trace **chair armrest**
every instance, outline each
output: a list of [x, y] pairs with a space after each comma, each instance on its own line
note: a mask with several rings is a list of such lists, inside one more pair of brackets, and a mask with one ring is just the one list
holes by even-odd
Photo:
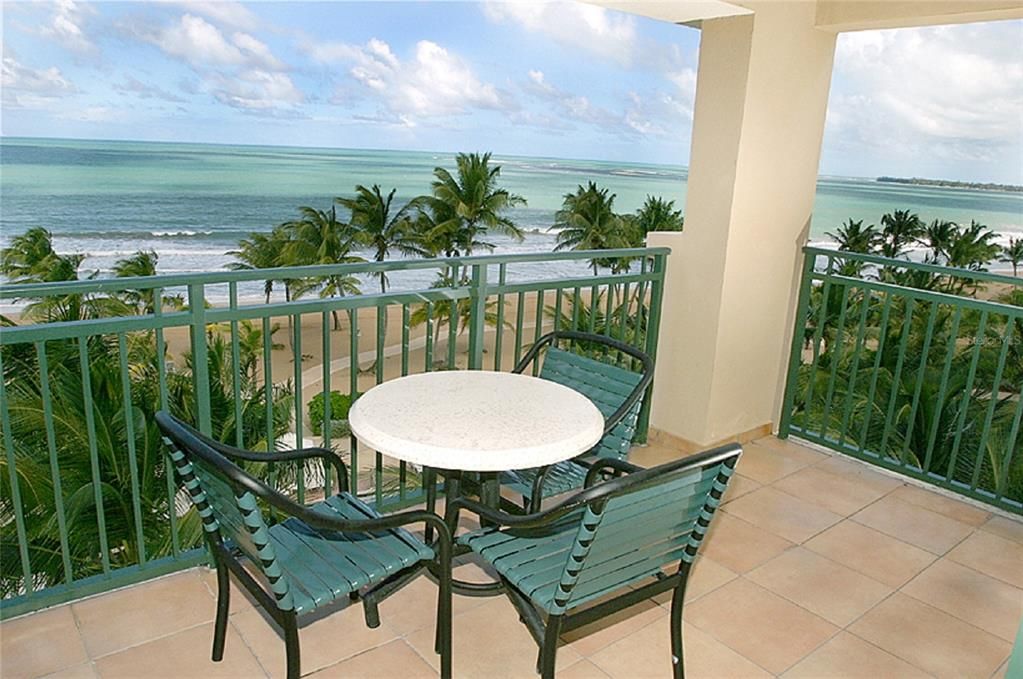
[[611, 469], [616, 477], [627, 474], [643, 471], [644, 468], [626, 461], [615, 458], [602, 458], [591, 462], [587, 461], [577, 461], [581, 464], [590, 468], [586, 476], [584, 483], [584, 488], [590, 488], [606, 469]]
[[329, 449], [319, 447], [267, 452], [255, 452], [239, 449], [203, 436], [203, 441], [212, 448], [226, 457], [249, 462], [268, 463], [289, 462], [308, 459], [318, 458], [333, 467], [338, 477], [338, 489], [342, 492], [349, 491], [348, 472], [347, 467], [341, 458]]

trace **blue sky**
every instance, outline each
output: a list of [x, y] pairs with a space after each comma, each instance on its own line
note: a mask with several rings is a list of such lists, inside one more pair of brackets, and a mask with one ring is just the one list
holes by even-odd
[[[233, 2], [85, 3], [66, 0], [55, 3], [3, 2], [3, 135], [434, 150], [441, 151], [488, 149], [499, 153], [678, 164], [688, 163], [700, 31], [575, 3], [384, 2], [240, 3]], [[890, 174], [1023, 183], [1023, 21], [944, 28], [840, 35], [821, 173], [867, 176]]]

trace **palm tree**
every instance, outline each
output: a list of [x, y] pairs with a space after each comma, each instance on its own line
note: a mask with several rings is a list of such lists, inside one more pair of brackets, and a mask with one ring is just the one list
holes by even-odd
[[680, 210], [675, 210], [674, 201], [667, 201], [662, 198], [648, 195], [642, 207], [636, 212], [635, 223], [640, 235], [644, 236], [651, 231], [682, 231], [684, 226], [684, 216]]
[[491, 153], [482, 154], [476, 153], [467, 154], [461, 153], [456, 156], [456, 174], [452, 175], [448, 170], [438, 167], [434, 170], [435, 179], [432, 183], [433, 197], [447, 206], [448, 218], [436, 225], [439, 230], [447, 232], [460, 253], [468, 255], [477, 247], [492, 249], [493, 245], [480, 241], [487, 233], [496, 232], [522, 240], [522, 231], [503, 214], [510, 208], [526, 205], [526, 198], [497, 187], [502, 167], [489, 165]]
[[[579, 185], [574, 193], [565, 194], [562, 207], [555, 215], [555, 222], [549, 230], [557, 229], [555, 252], [567, 249], [578, 250], [591, 250], [610, 249], [628, 246], [628, 239], [622, 218], [613, 211], [616, 194], [609, 194], [609, 189], [601, 189], [592, 181], [585, 187]], [[602, 266], [615, 267], [615, 262], [609, 259], [594, 259], [589, 261], [595, 276], [599, 274], [598, 268]]]
[[850, 217], [846, 222], [838, 227], [835, 232], [826, 232], [826, 235], [837, 242], [838, 250], [864, 254], [872, 253], [879, 241], [880, 235], [875, 225], [863, 226], [863, 220], [854, 220]]
[[[250, 270], [275, 268], [284, 265], [282, 254], [290, 238], [289, 230], [284, 225], [279, 225], [269, 233], [252, 232], [248, 238], [239, 241], [238, 250], [228, 252], [240, 260], [227, 265], [233, 270]], [[274, 282], [269, 279], [264, 282], [265, 303], [269, 304]]]
[[[873, 252], [881, 240], [881, 236], [874, 224], [863, 227], [863, 220], [854, 220], [850, 217], [846, 222], [838, 227], [835, 232], [826, 232], [826, 235], [836, 241], [840, 251], [868, 254]], [[854, 276], [859, 275], [864, 266], [863, 262], [855, 260], [842, 260], [839, 269], [841, 274]]]
[[1023, 262], [1023, 237], [1020, 238], [1010, 237], [1007, 245], [1002, 246], [1000, 255], [998, 261], [1005, 262], [1012, 264], [1013, 276], [1018, 276], [1019, 265]]
[[880, 246], [880, 253], [884, 256], [890, 258], [896, 258], [901, 256], [905, 253], [908, 246], [919, 239], [925, 230], [924, 224], [917, 214], [906, 210], [897, 210], [882, 216], [881, 221], [882, 228]]
[[991, 242], [997, 235], [986, 226], [971, 219], [971, 225], [956, 230], [948, 248], [948, 262], [949, 266], [979, 271], [986, 270], [986, 264], [996, 258], [1001, 250], [997, 244]]
[[[282, 253], [283, 259], [288, 265], [343, 264], [365, 261], [360, 257], [352, 255], [351, 251], [356, 244], [356, 232], [352, 225], [339, 221], [334, 206], [328, 212], [305, 206], [299, 208], [301, 219], [285, 224], [291, 236]], [[310, 289], [320, 286], [320, 297], [339, 297], [360, 292], [360, 284], [357, 277], [347, 274], [333, 274], [311, 281], [299, 281], [294, 297], [300, 296]], [[340, 319], [335, 309], [333, 313], [335, 331], [340, 328]]]
[[931, 252], [927, 258], [936, 264], [948, 260], [950, 247], [959, 229], [959, 225], [952, 221], [935, 219], [925, 228], [920, 242], [930, 248]]
[[[404, 254], [425, 254], [410, 214], [417, 204], [415, 200], [408, 202], [392, 214], [391, 209], [396, 189], [392, 189], [385, 198], [378, 185], [374, 184], [371, 189], [359, 184], [355, 189], [357, 195], [353, 198], [335, 198], [335, 202], [351, 211], [351, 224], [356, 230], [355, 239], [373, 249], [375, 262], [384, 262], [392, 248]], [[385, 271], [379, 271], [380, 292], [385, 294], [387, 287], [387, 279]]]
[[[112, 269], [115, 277], [134, 277], [153, 276], [157, 275], [158, 254], [152, 250], [144, 251], [140, 250], [128, 257], [117, 260]], [[133, 308], [140, 314], [154, 314], [155, 308], [153, 288], [136, 290], [125, 290], [119, 296], [125, 304]], [[168, 295], [162, 297], [162, 304], [176, 308], [182, 308], [184, 301], [180, 295]]]
[[[79, 268], [87, 256], [80, 253], [61, 255], [53, 249], [52, 234], [42, 227], [34, 227], [11, 239], [11, 244], [0, 252], [0, 272], [15, 284], [74, 281], [80, 279]], [[51, 322], [56, 321], [71, 321], [117, 314], [125, 311], [124, 305], [111, 297], [75, 293], [59, 296], [47, 296], [26, 305], [24, 316], [29, 319]], [[95, 277], [98, 273], [94, 272], [89, 277]]]
[[49, 231], [41, 227], [34, 227], [11, 240], [10, 246], [0, 251], [0, 273], [8, 277], [12, 283], [33, 283], [70, 281], [79, 279], [78, 269], [85, 258], [84, 254], [59, 255], [53, 248], [52, 235]]

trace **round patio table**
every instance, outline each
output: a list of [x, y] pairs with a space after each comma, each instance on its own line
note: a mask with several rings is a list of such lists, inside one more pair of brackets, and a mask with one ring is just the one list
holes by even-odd
[[[440, 371], [392, 379], [371, 389], [356, 400], [349, 413], [349, 425], [358, 441], [382, 454], [411, 463], [444, 471], [446, 492], [458, 495], [463, 472], [479, 472], [480, 501], [497, 508], [500, 502], [498, 472], [546, 466], [578, 456], [594, 447], [603, 436], [604, 418], [593, 402], [579, 392], [554, 382], [522, 374], [484, 371]], [[456, 582], [464, 593], [480, 593], [494, 589]]]

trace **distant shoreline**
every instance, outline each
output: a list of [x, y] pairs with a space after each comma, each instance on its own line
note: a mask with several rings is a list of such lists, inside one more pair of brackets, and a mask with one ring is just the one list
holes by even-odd
[[963, 188], [967, 189], [1016, 193], [1023, 193], [1023, 186], [1007, 184], [990, 183], [968, 182], [952, 180], [914, 178], [905, 178], [883, 176], [875, 178], [877, 182], [899, 184], [927, 186], [946, 188]]

